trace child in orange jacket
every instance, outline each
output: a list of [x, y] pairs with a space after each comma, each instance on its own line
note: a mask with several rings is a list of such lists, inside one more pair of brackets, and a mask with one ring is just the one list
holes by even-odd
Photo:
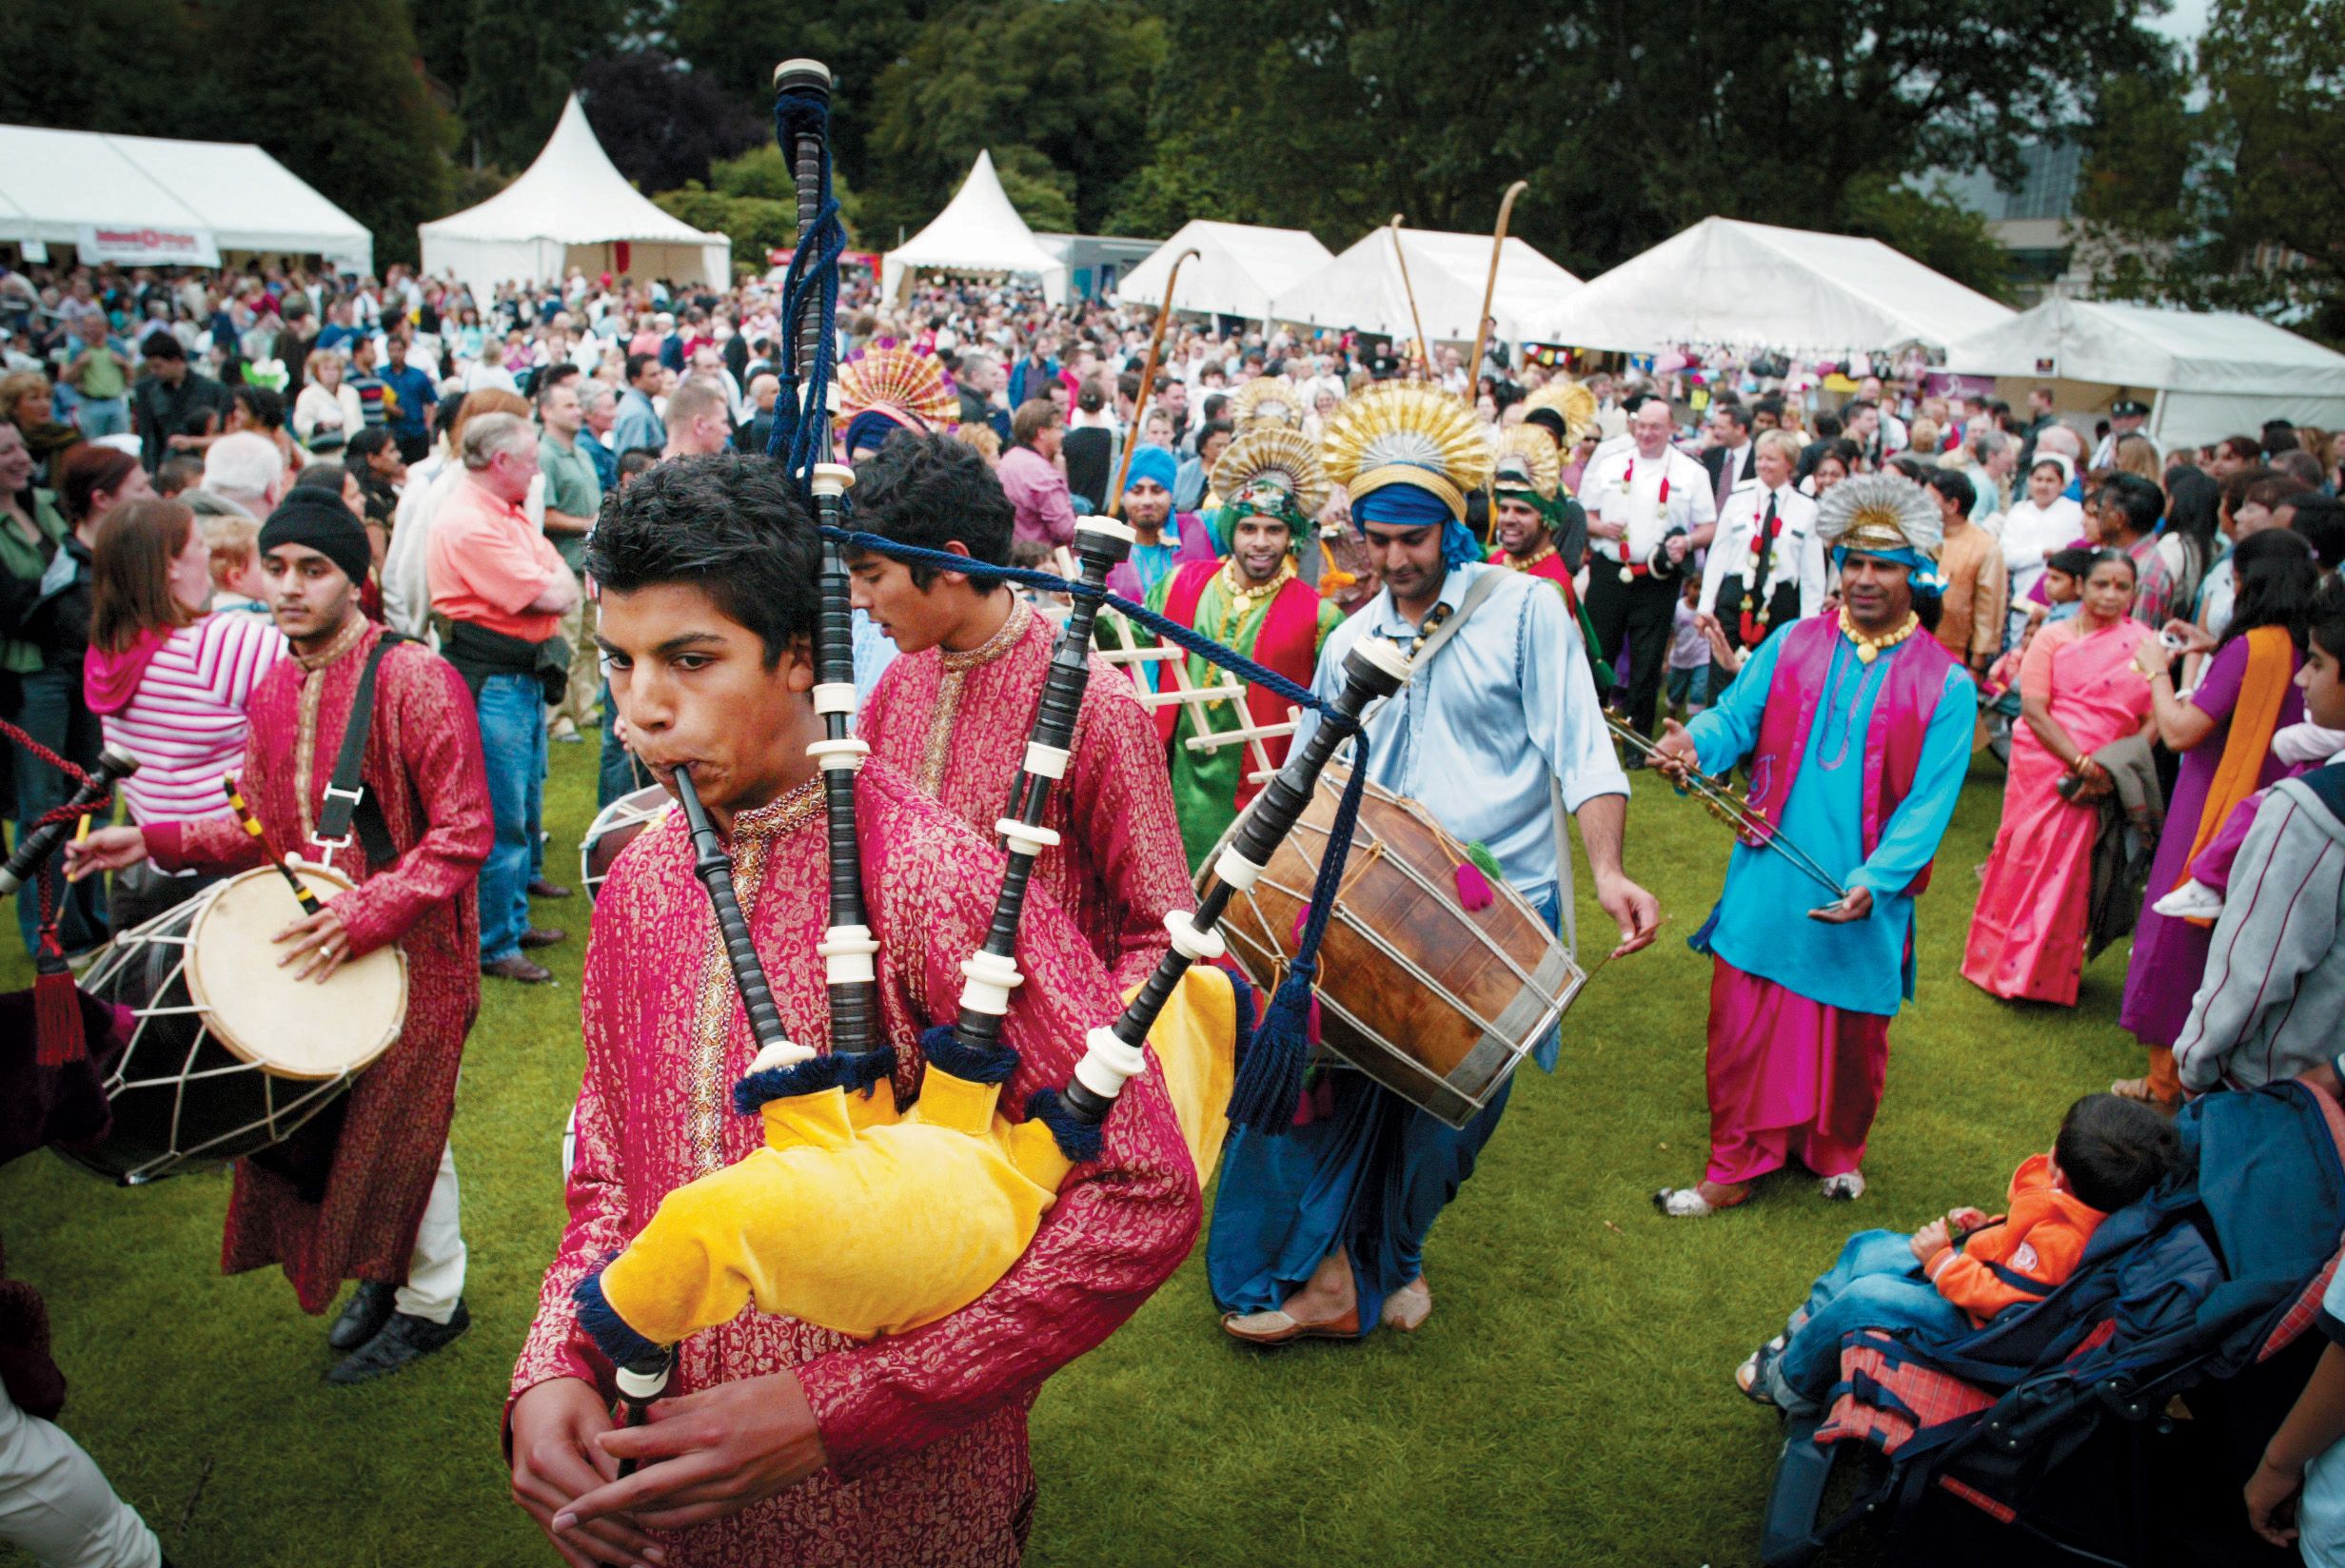
[[2148, 1106], [2099, 1092], [2070, 1107], [2051, 1151], [2029, 1156], [2010, 1180], [2008, 1213], [1993, 1219], [1974, 1208], [1957, 1208], [1910, 1235], [1877, 1229], [1853, 1236], [1781, 1336], [1748, 1357], [1737, 1373], [1738, 1387], [1754, 1399], [1798, 1414], [1819, 1411], [1837, 1381], [1843, 1337], [1858, 1329], [1915, 1330], [1948, 1339], [1982, 1326], [2005, 1308], [2040, 1301], [2073, 1275], [2099, 1221], [2149, 1192], [2178, 1161], [2179, 1139], [2166, 1118]]

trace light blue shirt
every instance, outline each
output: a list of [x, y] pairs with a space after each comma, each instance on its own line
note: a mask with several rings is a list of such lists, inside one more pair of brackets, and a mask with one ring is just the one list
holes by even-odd
[[858, 713], [897, 655], [896, 643], [859, 607], [851, 613], [851, 642], [855, 670], [855, 682]]
[[[1868, 888], [1875, 903], [1862, 922], [1831, 924], [1806, 918], [1806, 911], [1832, 902], [1832, 894], [1781, 852], [1735, 843], [1721, 901], [1705, 930], [1707, 947], [1732, 966], [1830, 1007], [1893, 1016], [1913, 989], [1908, 947], [1914, 922], [1913, 902], [1902, 891], [1936, 853], [1967, 771], [1977, 710], [1975, 684], [1967, 672], [1953, 665], [1928, 724], [1912, 791], [1893, 811], [1871, 855], [1862, 850], [1863, 763], [1874, 705], [1892, 667], [1931, 635], [1921, 629], [1868, 667], [1846, 637], [1836, 637], [1827, 684], [1778, 829], [1845, 888]], [[1786, 625], [1767, 637], [1716, 703], [1688, 725], [1704, 773], [1723, 774], [1755, 750], [1777, 659], [1793, 627]]]
[[621, 398], [612, 435], [613, 450], [620, 455], [637, 448], [663, 449], [665, 445], [664, 426], [651, 399], [638, 388], [629, 387]]
[[[1554, 894], [1557, 873], [1549, 777], [1559, 780], [1565, 804], [1573, 813], [1598, 794], [1628, 794], [1628, 782], [1612, 751], [1579, 631], [1550, 581], [1471, 561], [1450, 569], [1438, 598], [1454, 608], [1477, 577], [1495, 572], [1503, 580], [1400, 694], [1372, 710], [1365, 725], [1371, 745], [1370, 782], [1423, 805], [1447, 832], [1462, 841], [1483, 843], [1495, 855], [1509, 884], [1534, 903]], [[1330, 698], [1342, 689], [1344, 657], [1366, 635], [1385, 635], [1408, 648], [1418, 633], [1398, 612], [1387, 589], [1334, 630], [1323, 647], [1314, 680], [1315, 694]], [[1293, 744], [1301, 748], [1318, 718], [1306, 711]]]

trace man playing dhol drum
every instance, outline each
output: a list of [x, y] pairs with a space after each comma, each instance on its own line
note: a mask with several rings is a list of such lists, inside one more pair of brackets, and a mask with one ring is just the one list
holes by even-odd
[[[1659, 925], [1656, 899], [1624, 874], [1621, 858], [1627, 783], [1611, 752], [1582, 641], [1563, 598], [1547, 583], [1489, 563], [1463, 524], [1466, 493], [1488, 480], [1492, 461], [1487, 440], [1458, 399], [1427, 388], [1382, 386], [1355, 396], [1331, 416], [1323, 452], [1330, 479], [1349, 488], [1352, 516], [1383, 574], [1384, 590], [1330, 636], [1321, 653], [1317, 687], [1324, 696], [1340, 683], [1344, 656], [1366, 636], [1387, 636], [1413, 654], [1417, 666], [1408, 686], [1370, 717], [1370, 782], [1420, 803], [1457, 839], [1488, 847], [1510, 884], [1555, 926], [1569, 911], [1562, 811], [1577, 814], [1603, 909], [1619, 924], [1622, 953], [1648, 946]], [[1358, 1338], [1381, 1323], [1410, 1331], [1423, 1324], [1432, 1303], [1420, 1265], [1426, 1236], [1504, 1114], [1510, 1079], [1463, 1128], [1453, 1128], [1353, 1071], [1331, 1071], [1332, 1108], [1275, 1140], [1235, 1131], [1228, 1147], [1208, 1250], [1209, 1278], [1229, 1333], [1253, 1343], [1276, 1343], [1303, 1337]], [[1558, 1045], [1551, 1036], [1535, 1054], [1551, 1070]], [[1309, 739], [1311, 715], [1293, 744]]]
[[407, 1011], [399, 1040], [355, 1081], [340, 1116], [330, 1109], [261, 1162], [239, 1162], [227, 1224], [222, 1267], [230, 1273], [279, 1263], [306, 1312], [324, 1312], [346, 1278], [361, 1283], [327, 1338], [344, 1355], [328, 1381], [350, 1384], [395, 1371], [454, 1340], [468, 1326], [456, 1176], [447, 1142], [461, 1056], [480, 998], [474, 883], [493, 832], [478, 732], [463, 681], [448, 664], [411, 641], [381, 648], [385, 634], [357, 607], [371, 555], [364, 528], [334, 494], [297, 488], [272, 512], [258, 539], [272, 615], [294, 652], [254, 688], [241, 788], [266, 833], [265, 846], [228, 817], [102, 830], [68, 851], [71, 874], [127, 868], [149, 857], [166, 869], [245, 870], [291, 852], [325, 859], [319, 830], [359, 689], [371, 669], [373, 689], [359, 775], [364, 794], [347, 842], [331, 845], [331, 863], [360, 885], [278, 934], [285, 963], [322, 982], [347, 961], [395, 942], [408, 958]]

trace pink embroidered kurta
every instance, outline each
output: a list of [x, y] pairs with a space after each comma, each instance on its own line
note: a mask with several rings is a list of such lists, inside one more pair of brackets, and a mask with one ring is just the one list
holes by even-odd
[[[361, 781], [380, 808], [399, 858], [391, 867], [370, 867], [355, 838], [332, 862], [360, 886], [334, 898], [356, 957], [395, 942], [408, 958], [408, 1009], [399, 1040], [353, 1086], [323, 1203], [304, 1203], [287, 1178], [239, 1162], [222, 1250], [229, 1274], [279, 1263], [309, 1313], [325, 1311], [347, 1278], [403, 1284], [450, 1124], [462, 1050], [480, 1000], [475, 878], [491, 844], [493, 829], [478, 729], [469, 696], [454, 669], [417, 643], [388, 652], [378, 673]], [[313, 675], [293, 658], [279, 662], [254, 690], [242, 790], [265, 828], [267, 855], [319, 855], [306, 837], [322, 807], [361, 674], [383, 630], [360, 620], [348, 644]], [[232, 818], [209, 818], [145, 827], [150, 855], [164, 869], [242, 870], [263, 864], [261, 849]]]
[[[1038, 858], [1034, 881], [1048, 891], [1125, 990], [1141, 984], [1169, 947], [1165, 914], [1195, 906], [1163, 750], [1129, 678], [1095, 657], [1073, 739], [1068, 775], [1053, 793], [1044, 821], [1062, 840]], [[857, 731], [874, 751], [935, 795], [991, 843], [1020, 771], [1052, 656], [1055, 629], [1021, 599], [998, 633], [979, 648], [959, 654], [934, 648], [895, 659], [857, 717]]]
[[[1048, 1375], [1107, 1338], [1182, 1262], [1200, 1221], [1198, 1184], [1160, 1073], [1152, 1063], [1104, 1122], [1104, 1159], [1075, 1167], [1024, 1257], [976, 1303], [918, 1331], [867, 1343], [753, 1309], [681, 1344], [672, 1394], [795, 1367], [809, 1398], [832, 1465], [798, 1487], [719, 1521], [663, 1538], [671, 1568], [1013, 1564], [1021, 1551], [1034, 1499], [1025, 1413]], [[587, 1378], [611, 1396], [607, 1368], [577, 1327], [571, 1288], [638, 1232], [670, 1190], [759, 1147], [760, 1119], [733, 1112], [730, 1092], [756, 1051], [680, 817], [670, 814], [625, 849], [598, 897], [584, 983], [585, 1062], [566, 1227], [511, 1384], [515, 1396], [552, 1377]], [[1004, 858], [898, 772], [875, 759], [859, 774], [857, 796], [865, 891], [886, 1036], [899, 1050], [895, 1088], [908, 1100], [922, 1081], [917, 1032], [956, 1015], [961, 962], [982, 940]], [[731, 851], [738, 892], [791, 1039], [827, 1049], [827, 1003], [815, 946], [828, 922], [824, 825], [819, 784], [811, 784], [736, 822]], [[1022, 1060], [1000, 1103], [1014, 1114], [1035, 1088], [1065, 1084], [1090, 1028], [1114, 1016], [1119, 1002], [1099, 964], [1045, 893], [1025, 908], [1016, 957], [1024, 975], [1003, 1031]]]

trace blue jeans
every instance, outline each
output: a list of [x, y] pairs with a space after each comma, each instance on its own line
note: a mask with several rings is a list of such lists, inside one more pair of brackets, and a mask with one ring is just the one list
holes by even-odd
[[1801, 1313], [1793, 1318], [1789, 1343], [1769, 1368], [1769, 1387], [1780, 1406], [1798, 1415], [1821, 1409], [1839, 1379], [1841, 1344], [1845, 1334], [1862, 1328], [1920, 1329], [1949, 1337], [1969, 1332], [1970, 1320], [1923, 1276], [1905, 1233], [1876, 1229], [1852, 1235], [1833, 1266], [1817, 1281]]
[[542, 689], [534, 675], [503, 674], [485, 678], [477, 704], [495, 832], [494, 844], [478, 880], [482, 962], [494, 963], [520, 953], [519, 940], [529, 928], [528, 890], [542, 813], [547, 753]]
[[[50, 667], [21, 677], [22, 705], [13, 721], [39, 744], [87, 769], [94, 767], [103, 743], [99, 721], [83, 703], [81, 669], [70, 665]], [[103, 878], [91, 877], [70, 887], [64, 882], [62, 854], [50, 862], [60, 907], [59, 934], [64, 950], [70, 954], [94, 947], [108, 935]], [[10, 745], [16, 804], [18, 843], [39, 817], [66, 801], [73, 792], [72, 780], [20, 747]], [[18, 923], [29, 952], [37, 952], [40, 921], [37, 884], [29, 881], [16, 897]]]
[[601, 707], [603, 714], [597, 791], [598, 811], [652, 781], [649, 772], [640, 767], [616, 736], [617, 710], [606, 680], [601, 690]]
[[82, 400], [75, 408], [73, 418], [77, 426], [86, 437], [94, 440], [105, 436], [129, 434], [131, 427], [128, 397], [117, 397], [109, 400]]

